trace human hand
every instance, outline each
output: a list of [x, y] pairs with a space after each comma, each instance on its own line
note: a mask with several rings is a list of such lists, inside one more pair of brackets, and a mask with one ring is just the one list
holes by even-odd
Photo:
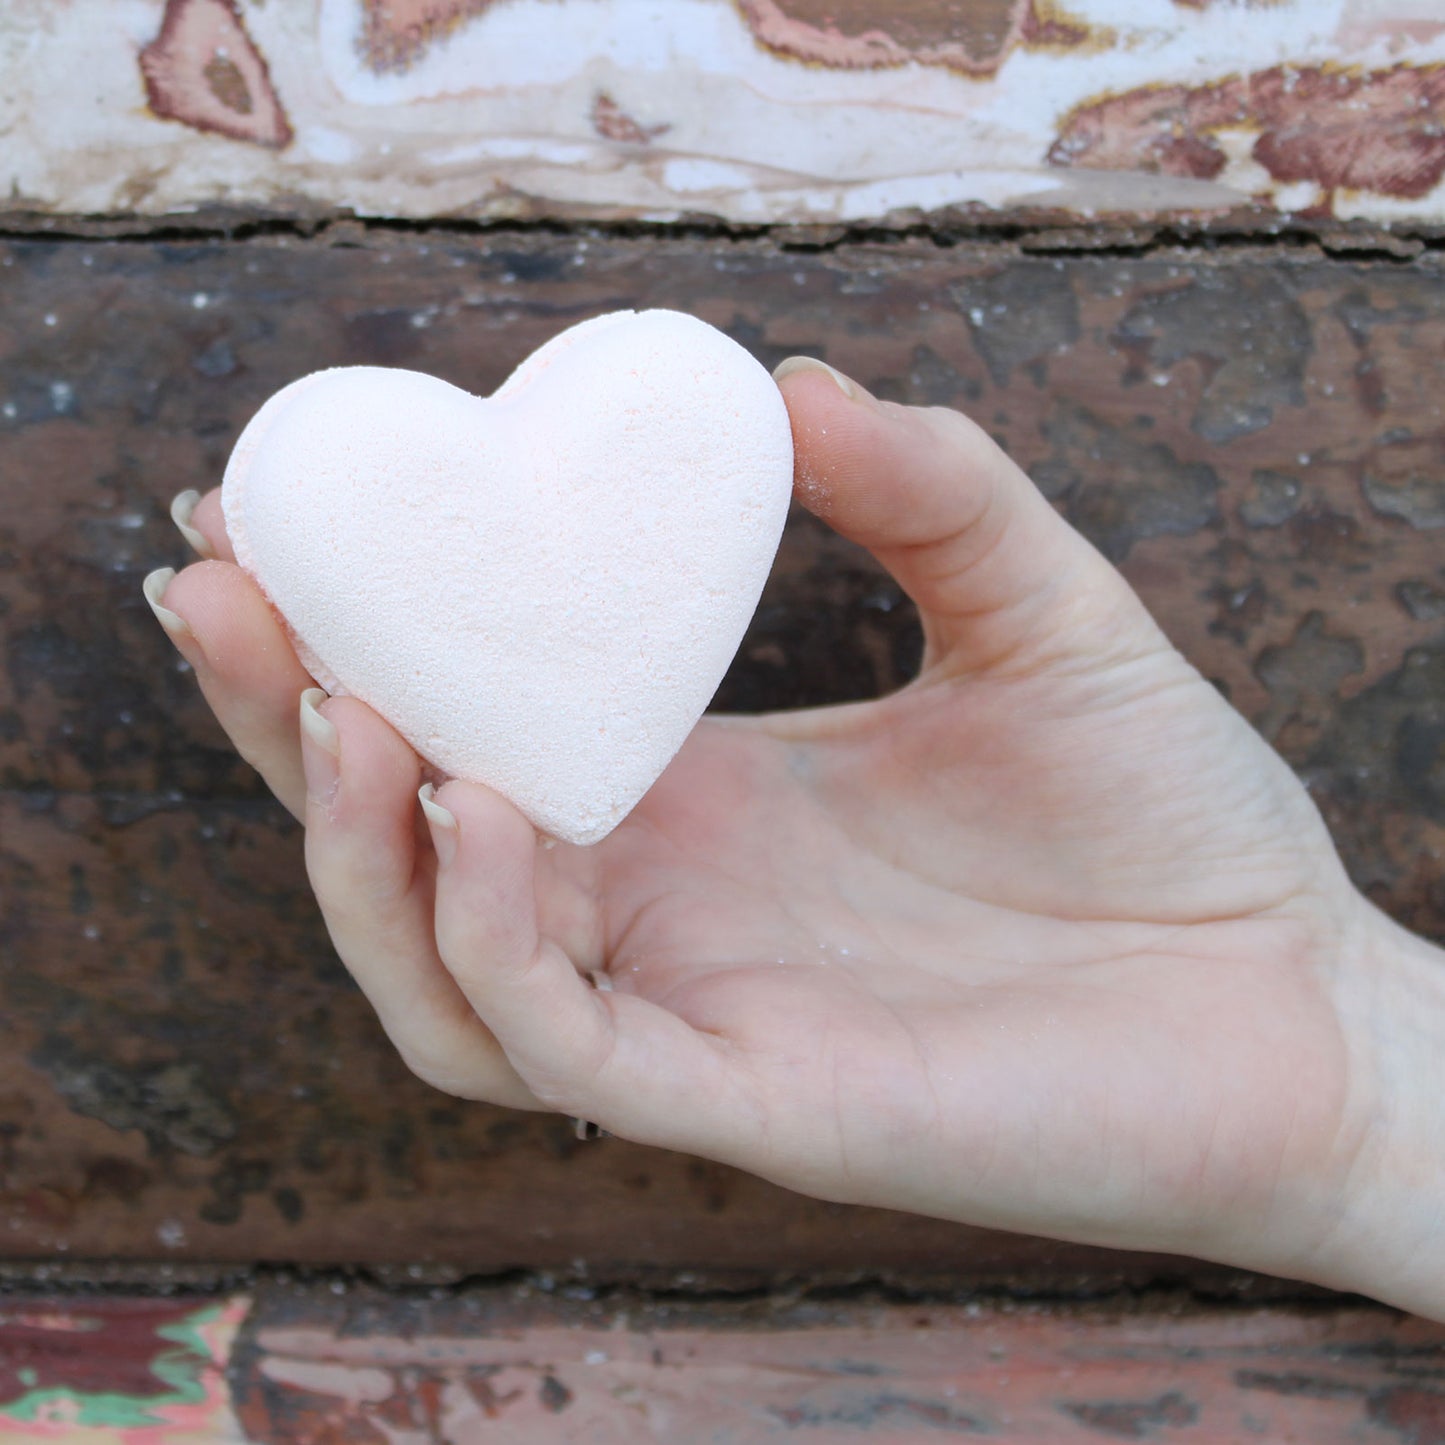
[[1375, 1292], [1418, 1309], [1445, 1311], [1440, 1285], [1420, 1284], [1419, 1251], [1445, 1245], [1380, 1192], [1412, 1150], [1375, 1129], [1382, 1112], [1423, 1127], [1401, 1058], [1436, 1068], [1423, 1038], [1396, 1052], [1398, 1013], [1440, 1006], [1432, 971], [1351, 889], [1314, 807], [1286, 767], [1170, 646], [1126, 585], [970, 422], [954, 413], [881, 404], [813, 365], [782, 378], [795, 430], [800, 500], [879, 557], [920, 607], [927, 646], [919, 679], [882, 701], [765, 718], [707, 718], [627, 822], [596, 848], [545, 847], [511, 805], [482, 787], [451, 781], [428, 803], [429, 839], [415, 802], [421, 764], [393, 730], [354, 699], [332, 698], [294, 722], [307, 677], [254, 586], [229, 561], [214, 493], [192, 518], [220, 559], [188, 569], [164, 593], [190, 634], [178, 638], [227, 732], [307, 827], [307, 865], [333, 939], [410, 1066], [435, 1085], [464, 1096], [578, 1114], [628, 1138], [716, 1158], [809, 1193], [1097, 1243], [1178, 1250]]

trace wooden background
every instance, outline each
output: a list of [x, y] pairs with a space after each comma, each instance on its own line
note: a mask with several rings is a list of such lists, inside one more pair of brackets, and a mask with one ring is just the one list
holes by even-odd
[[[655, 189], [695, 121], [714, 161], [745, 147], [698, 97], [638, 91], [648, 69], [586, 70], [547, 134], [526, 131], [532, 92], [326, 108], [314, 0], [23, 1], [0, 12], [0, 126], [10, 195], [0, 216], [0, 1439], [165, 1445], [215, 1440], [430, 1445], [476, 1441], [931, 1438], [1390, 1441], [1445, 1445], [1445, 1327], [1197, 1261], [1096, 1250], [806, 1200], [717, 1165], [574, 1134], [569, 1122], [464, 1104], [424, 1088], [402, 1069], [331, 951], [304, 882], [299, 832], [225, 743], [139, 594], [147, 570], [187, 560], [166, 508], [177, 490], [214, 485], [242, 425], [275, 388], [322, 365], [402, 364], [484, 392], [564, 325], [616, 307], [674, 306], [716, 323], [768, 365], [799, 351], [824, 357], [893, 399], [962, 407], [994, 433], [1069, 518], [1120, 565], [1178, 644], [1300, 772], [1361, 887], [1408, 927], [1445, 941], [1445, 129], [1445, 26], [1426, 0], [1237, 6], [1222, 0], [1079, 0], [1080, 17], [1040, 0], [926, 0], [901, 8], [747, 0], [748, 23], [797, 44], [797, 86], [834, 85], [826, 176], [766, 180], [767, 224], [742, 225], [753, 191]], [[878, 695], [907, 679], [920, 651], [912, 609], [869, 559], [799, 514], [717, 707], [753, 711]], [[958, 106], [958, 148], [979, 160], [947, 208], [866, 211], [866, 110], [929, 186], [960, 158], [911, 143], [889, 80], [900, 69]], [[1031, 161], [1053, 200], [991, 209], [982, 96], [1024, 94], [1030, 65], [1055, 67], [1090, 105], [1046, 120]], [[389, 35], [427, 14], [433, 59], [495, 0], [344, 0]], [[449, 143], [528, 134], [526, 165], [426, 170]], [[989, 71], [944, 57], [960, 17], [1004, 25]], [[588, 162], [532, 171], [575, 120], [588, 128]], [[895, 25], [904, 58], [854, 55], [874, 11]], [[1089, 71], [1115, 51], [1132, 58], [1115, 94]], [[749, 87], [775, 63], [749, 54], [733, 81]], [[1238, 32], [1244, 82], [1216, 72]], [[1272, 91], [1284, 55], [1308, 83]], [[539, 25], [563, 8], [515, 0]], [[1034, 144], [1022, 111], [1007, 145]]]
[[[1445, 316], [1438, 259], [1334, 261], [1311, 249], [1194, 248], [1135, 256], [1031, 255], [1010, 244], [857, 243], [790, 252], [771, 240], [499, 233], [451, 237], [339, 230], [304, 241], [14, 241], [0, 258], [6, 333], [1, 360], [5, 664], [0, 705], [6, 902], [0, 938], [0, 1246], [9, 1257], [430, 1264], [465, 1271], [578, 1267], [607, 1280], [678, 1270], [752, 1281], [803, 1272], [976, 1282], [1216, 1277], [1216, 1270], [1004, 1237], [802, 1200], [719, 1167], [610, 1142], [579, 1145], [566, 1122], [459, 1104], [407, 1078], [330, 951], [304, 882], [298, 832], [226, 745], [138, 593], [148, 568], [184, 558], [165, 506], [175, 490], [214, 483], [240, 427], [268, 393], [307, 369], [339, 363], [406, 364], [485, 392], [546, 336], [579, 317], [622, 306], [682, 306], [723, 327], [768, 364], [799, 349], [826, 356], [887, 396], [965, 407], [994, 431], [1066, 513], [1126, 570], [1175, 640], [1296, 765], [1332, 823], [1358, 882], [1411, 927], [1445, 935], [1445, 429]], [[911, 608], [867, 560], [800, 515], [717, 705], [745, 711], [870, 696], [905, 680], [919, 651]]]

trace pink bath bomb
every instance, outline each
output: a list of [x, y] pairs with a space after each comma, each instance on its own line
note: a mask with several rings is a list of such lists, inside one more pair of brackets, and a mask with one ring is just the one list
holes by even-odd
[[355, 695], [383, 715], [437, 770], [499, 790], [546, 834], [581, 845], [602, 839], [624, 818], [674, 756], [710, 700], [743, 636], [777, 549], [792, 489], [792, 432], [780, 394], [763, 367], [724, 334], [686, 314], [660, 310], [612, 313], [574, 326], [534, 353], [492, 397], [483, 399], [420, 372], [364, 367], [314, 372], [271, 397], [241, 435], [224, 475], [223, 512], [238, 559], [281, 615], [306, 666], [328, 691]]

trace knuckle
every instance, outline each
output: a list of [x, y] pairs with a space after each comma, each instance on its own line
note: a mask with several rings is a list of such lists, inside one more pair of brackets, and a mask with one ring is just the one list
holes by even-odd
[[478, 1089], [474, 1071], [458, 1065], [457, 1061], [435, 1059], [400, 1046], [398, 1051], [404, 1065], [421, 1082], [441, 1092], [460, 1098], [476, 1099], [484, 1092]]

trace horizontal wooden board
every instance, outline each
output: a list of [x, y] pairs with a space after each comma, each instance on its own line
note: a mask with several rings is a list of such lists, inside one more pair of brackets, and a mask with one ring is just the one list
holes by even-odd
[[340, 1286], [333, 1289], [271, 1287], [218, 1300], [44, 1297], [0, 1299], [0, 1439], [80, 1445], [184, 1445], [245, 1440], [260, 1445], [379, 1445], [383, 1442], [446, 1442], [450, 1445], [671, 1442], [871, 1439], [902, 1445], [954, 1437], [1035, 1444], [1161, 1439], [1191, 1445], [1233, 1445], [1248, 1439], [1330, 1445], [1437, 1445], [1445, 1436], [1445, 1328], [1371, 1309], [1237, 1311], [1164, 1306], [1075, 1309], [925, 1302], [771, 1300], [745, 1303], [583, 1298], [587, 1291], [542, 1293], [534, 1286], [409, 1298]]
[[[0, 1256], [443, 1263], [461, 1270], [545, 1265], [616, 1277], [656, 1268], [755, 1278], [803, 1271], [1082, 1285], [1176, 1273], [1184, 1266], [1042, 1244], [799, 1200], [727, 1171], [610, 1142], [579, 1146], [564, 1123], [463, 1107], [404, 1078], [330, 953], [302, 880], [298, 835], [225, 745], [139, 597], [145, 571], [184, 556], [164, 509], [175, 490], [214, 482], [245, 419], [279, 385], [316, 366], [361, 362], [413, 366], [485, 392], [533, 347], [571, 320], [620, 306], [677, 306], [719, 323], [769, 364], [796, 350], [823, 355], [889, 397], [965, 407], [1002, 439], [1064, 511], [1122, 565], [1174, 638], [1302, 772], [1326, 812], [1357, 879], [1406, 923], [1445, 937], [1445, 567], [1444, 294], [1438, 262], [1349, 264], [1284, 251], [1041, 258], [1006, 247], [863, 246], [797, 252], [758, 242], [505, 233], [453, 238], [332, 232], [324, 243], [23, 242], [0, 248], [0, 616], [6, 654], [0, 687]], [[896, 588], [867, 559], [800, 516], [719, 704], [749, 710], [869, 696], [903, 681], [918, 657], [917, 623]]]
[[12, 80], [0, 97], [0, 204], [49, 214], [184, 213], [220, 203], [280, 212], [413, 217], [719, 218], [744, 223], [900, 220], [957, 206], [1014, 220], [1029, 213], [1194, 220], [1252, 204], [1257, 219], [1350, 219], [1438, 228], [1445, 219], [1445, 29], [1427, 0], [1358, 0], [1324, 8], [1310, 0], [1269, 0], [1270, 15], [1240, 25], [1232, 7], [1199, 0], [1140, 6], [1089, 0], [625, 0], [301, 0], [240, 6], [235, 0], [160, 0], [130, 8], [102, 0], [45, 7], [42, 33], [27, 8], [0, 8], [0, 55]]
[[571, 1120], [459, 1103], [410, 1077], [332, 953], [315, 912], [297, 888], [296, 832], [269, 806], [240, 801], [163, 807], [118, 826], [92, 798], [66, 797], [31, 812], [11, 798], [0, 802], [0, 832], [27, 874], [58, 886], [19, 888], [21, 905], [7, 921], [6, 1012], [0, 1028], [0, 1258], [419, 1263], [453, 1274], [538, 1268], [581, 1277], [740, 1286], [791, 1275], [880, 1276], [915, 1287], [948, 1279], [998, 1287], [1087, 1289], [1189, 1276], [1229, 1289], [1235, 1272], [1147, 1255], [1122, 1255], [809, 1200], [724, 1167], [614, 1140], [578, 1141]]

